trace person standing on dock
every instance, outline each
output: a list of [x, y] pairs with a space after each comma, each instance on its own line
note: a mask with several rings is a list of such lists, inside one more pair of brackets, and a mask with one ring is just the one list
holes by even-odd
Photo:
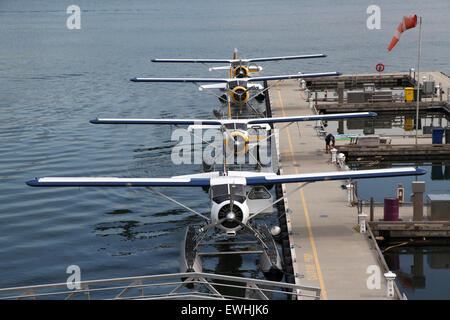
[[335, 137], [330, 133], [326, 136], [325, 140], [326, 144], [326, 153], [328, 153], [330, 149], [330, 144], [331, 142], [333, 149], [335, 146]]

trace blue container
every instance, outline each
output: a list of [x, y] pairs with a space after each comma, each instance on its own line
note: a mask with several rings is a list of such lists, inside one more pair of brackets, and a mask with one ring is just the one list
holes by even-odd
[[446, 144], [450, 144], [450, 126], [449, 126], [445, 128], [445, 142]]
[[445, 129], [441, 127], [434, 127], [432, 130], [432, 144], [442, 144], [443, 137], [444, 131]]

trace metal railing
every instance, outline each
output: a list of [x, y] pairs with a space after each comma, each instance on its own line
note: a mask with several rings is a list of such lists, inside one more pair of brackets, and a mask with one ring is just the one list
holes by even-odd
[[224, 275], [201, 273], [178, 273], [170, 274], [85, 281], [77, 283], [76, 289], [70, 290], [67, 283], [28, 286], [0, 289], [0, 300], [20, 299], [65, 300], [81, 299], [92, 300], [115, 300], [119, 299], [166, 300], [176, 299], [180, 300], [203, 299], [237, 299], [260, 300], [283, 299], [320, 299], [321, 289], [316, 287], [312, 287], [280, 282]]

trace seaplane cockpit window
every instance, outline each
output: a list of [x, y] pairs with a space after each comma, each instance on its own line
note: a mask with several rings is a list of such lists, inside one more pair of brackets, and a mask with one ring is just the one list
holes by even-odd
[[225, 123], [224, 126], [227, 129], [232, 130], [239, 129], [243, 130], [247, 130], [247, 125], [244, 123]]
[[[229, 200], [232, 193], [234, 194], [235, 201], [244, 202], [246, 198], [245, 194], [245, 186], [241, 185], [232, 185], [224, 184], [222, 185], [216, 185], [211, 187], [211, 197], [214, 202], [219, 203], [220, 203], [226, 200]], [[234, 190], [231, 189], [233, 188]]]
[[257, 187], [253, 187], [248, 194], [248, 199], [252, 200], [261, 199], [269, 199], [271, 198], [271, 194], [269, 192], [265, 187], [261, 186], [255, 186]]

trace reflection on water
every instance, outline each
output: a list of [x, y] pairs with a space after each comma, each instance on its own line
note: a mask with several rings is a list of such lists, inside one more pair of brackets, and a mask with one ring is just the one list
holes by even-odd
[[400, 247], [392, 248], [383, 254], [390, 270], [396, 273], [399, 287], [406, 295], [408, 299], [450, 299], [450, 291], [448, 288], [448, 280], [450, 277], [450, 246], [423, 246], [421, 247]]
[[396, 197], [398, 184], [401, 184], [405, 191], [405, 201], [410, 201], [409, 197], [412, 193], [412, 182], [417, 181], [425, 181], [425, 196], [429, 194], [450, 194], [450, 185], [449, 181], [450, 173], [450, 162], [446, 161], [440, 162], [418, 163], [400, 163], [378, 162], [370, 164], [358, 165], [357, 169], [371, 169], [395, 167], [414, 166], [419, 166], [427, 171], [427, 174], [417, 177], [399, 177], [376, 179], [362, 179], [358, 181], [358, 199], [367, 200], [373, 197], [376, 202], [383, 202], [386, 197]]
[[[338, 135], [363, 135], [378, 134], [387, 136], [392, 135], [415, 135], [416, 121], [416, 116], [415, 112], [399, 112], [395, 113], [385, 112], [379, 112], [377, 116], [373, 118], [358, 118], [328, 122], [326, 130], [331, 133]], [[433, 112], [419, 113], [418, 134], [431, 134], [434, 127], [445, 127], [450, 126], [450, 118], [448, 114], [438, 111]], [[337, 139], [346, 139], [338, 136]]]

